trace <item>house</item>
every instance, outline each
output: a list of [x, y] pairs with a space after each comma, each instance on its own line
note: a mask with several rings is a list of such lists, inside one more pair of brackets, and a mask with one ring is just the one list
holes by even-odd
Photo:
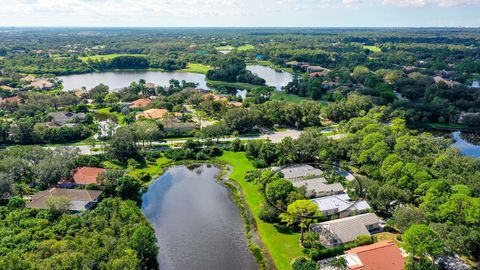
[[140, 108], [144, 108], [148, 106], [152, 101], [151, 100], [147, 98], [142, 98], [144, 99], [140, 99], [133, 101], [129, 104], [129, 108], [133, 109]]
[[73, 171], [73, 183], [76, 185], [80, 185], [97, 184], [97, 176], [106, 171], [106, 170], [102, 168], [90, 167], [80, 167], [82, 168], [78, 168]]
[[384, 241], [376, 243], [370, 245], [357, 247], [345, 252], [346, 254], [341, 257], [346, 258], [348, 269], [353, 270], [404, 270], [405, 258], [401, 251], [393, 241]]
[[174, 130], [185, 131], [189, 131], [194, 130], [197, 126], [197, 124], [192, 122], [184, 122], [180, 121], [176, 118], [171, 118], [173, 119], [165, 119], [161, 121], [163, 126], [163, 130], [166, 131]]
[[44, 79], [36, 79], [30, 83], [30, 87], [35, 88], [33, 89], [47, 90], [55, 88], [55, 84], [51, 82]]
[[360, 215], [333, 220], [320, 223], [313, 226], [311, 230], [319, 234], [321, 243], [327, 247], [339, 246], [340, 245], [352, 242], [360, 235], [371, 235], [371, 233], [376, 232], [380, 230], [380, 220], [373, 212]]
[[302, 65], [303, 63], [296, 61], [289, 61], [291, 62], [287, 62], [284, 64], [288, 67], [298, 67]]
[[344, 193], [344, 187], [339, 183], [328, 184], [327, 180], [323, 176], [318, 178], [310, 179], [303, 180], [293, 181], [293, 186], [298, 188], [302, 187], [306, 187], [306, 197], [312, 197], [316, 198], [331, 195]]
[[168, 112], [169, 114], [168, 110], [164, 109], [150, 109], [138, 114], [135, 116], [137, 120], [140, 119], [144, 118], [145, 119], [160, 119], [164, 117]]
[[156, 88], [156, 85], [153, 83], [146, 83], [145, 82], [144, 87], [148, 89], [152, 89]]
[[447, 80], [440, 76], [437, 76], [433, 77], [433, 78], [436, 84], [443, 83], [450, 87], [451, 89], [454, 85], [458, 85], [460, 83], [451, 80]]
[[52, 122], [54, 123], [62, 126], [68, 123], [76, 122], [80, 121], [84, 121], [86, 117], [84, 113], [63, 112], [62, 112], [51, 112], [47, 114], [52, 117]]
[[30, 201], [26, 203], [26, 208], [43, 209], [48, 209], [48, 202], [50, 198], [60, 197], [67, 198], [70, 202], [69, 210], [74, 211], [83, 211], [91, 208], [97, 203], [102, 191], [96, 190], [73, 189], [69, 189], [51, 188], [51, 189], [43, 191], [36, 193], [31, 196], [27, 197]]
[[310, 165], [304, 165], [295, 167], [292, 166], [288, 167], [280, 170], [280, 171], [283, 175], [284, 178], [288, 180], [303, 180], [307, 178], [311, 178], [310, 179], [318, 177], [323, 175], [323, 171], [314, 167]]
[[329, 70], [323, 67], [319, 66], [308, 66], [306, 69], [306, 71], [310, 73], [315, 72], [329, 71]]
[[480, 81], [476, 81], [472, 82], [471, 88], [472, 87], [473, 88], [480, 89]]
[[235, 101], [231, 101], [226, 104], [234, 107], [242, 107], [243, 105], [243, 103], [241, 102]]
[[334, 195], [328, 196], [312, 199], [312, 200], [318, 207], [321, 212], [327, 217], [334, 215], [337, 215], [341, 218], [351, 216], [356, 214], [360, 214], [367, 213], [371, 208], [368, 203], [364, 200], [351, 200], [348, 194], [338, 194]]
[[310, 73], [309, 77], [311, 78], [315, 78], [322, 77], [328, 75], [329, 71], [321, 71], [319, 72], [314, 72]]
[[18, 105], [19, 103], [20, 105], [20, 98], [17, 96], [13, 96], [15, 97], [1, 98], [0, 99], [0, 104], [3, 105], [9, 103], [13, 104], [14, 103]]

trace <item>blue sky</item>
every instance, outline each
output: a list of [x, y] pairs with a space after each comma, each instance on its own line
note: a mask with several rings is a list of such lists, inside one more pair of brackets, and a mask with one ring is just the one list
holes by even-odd
[[130, 26], [181, 27], [243, 27], [273, 27], [280, 26], [303, 27], [409, 27], [451, 26], [480, 27], [480, 0], [0, 0], [0, 26]]

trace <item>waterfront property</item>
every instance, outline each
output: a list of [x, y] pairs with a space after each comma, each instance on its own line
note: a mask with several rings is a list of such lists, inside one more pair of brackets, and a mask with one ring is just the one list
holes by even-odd
[[97, 177], [102, 173], [106, 171], [106, 170], [102, 168], [90, 167], [80, 167], [82, 168], [77, 168], [73, 173], [73, 181], [75, 185], [80, 185], [97, 184]]
[[373, 212], [335, 220], [323, 222], [315, 225], [310, 229], [314, 232], [318, 233], [320, 237], [320, 242], [327, 247], [332, 247], [353, 242], [359, 235], [368, 235], [380, 229], [380, 220]]
[[401, 270], [404, 268], [405, 258], [401, 251], [393, 241], [384, 241], [373, 244], [354, 248], [345, 252], [346, 253], [343, 257], [346, 259], [349, 270], [375, 270], [380, 269], [397, 270]]
[[351, 216], [356, 214], [360, 214], [367, 213], [371, 208], [367, 201], [363, 200], [354, 201], [350, 198], [348, 194], [340, 194], [336, 195], [329, 196], [313, 199], [311, 200], [317, 205], [319, 209], [324, 215], [324, 216], [329, 217], [333, 215], [337, 215], [341, 218]]
[[96, 190], [67, 189], [52, 188], [47, 190], [36, 193], [26, 198], [30, 201], [26, 203], [26, 208], [47, 209], [49, 206], [49, 201], [53, 198], [65, 198], [69, 203], [69, 211], [83, 211], [91, 208], [97, 203], [102, 191]]

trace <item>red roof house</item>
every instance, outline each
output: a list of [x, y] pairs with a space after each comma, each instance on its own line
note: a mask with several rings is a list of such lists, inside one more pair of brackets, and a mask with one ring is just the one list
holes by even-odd
[[13, 103], [20, 104], [20, 98], [17, 96], [13, 96], [15, 97], [1, 98], [0, 99], [0, 104]]
[[373, 244], [354, 248], [345, 252], [349, 270], [402, 270], [404, 267], [405, 259], [400, 250], [393, 241], [384, 241]]
[[74, 184], [80, 185], [97, 184], [97, 183], [96, 179], [99, 174], [106, 171], [106, 170], [102, 168], [88, 167], [80, 167], [82, 168], [77, 168], [73, 173], [73, 178]]

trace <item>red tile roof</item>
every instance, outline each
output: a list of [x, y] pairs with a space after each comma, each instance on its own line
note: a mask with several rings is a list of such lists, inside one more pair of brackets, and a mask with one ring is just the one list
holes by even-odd
[[400, 250], [393, 241], [383, 241], [371, 245], [363, 246], [351, 249], [344, 253], [351, 254], [356, 254], [361, 261], [362, 265], [352, 265], [348, 267], [352, 270], [402, 270], [404, 267], [405, 259], [402, 255]]
[[0, 103], [3, 104], [8, 102], [10, 103], [14, 103], [19, 104], [20, 102], [20, 98], [17, 96], [13, 96], [15, 97], [12, 97], [0, 99]]
[[96, 184], [97, 183], [96, 179], [98, 175], [106, 170], [102, 168], [88, 167], [81, 167], [83, 168], [78, 168], [74, 171], [73, 178], [75, 184], [84, 185], [92, 184]]

